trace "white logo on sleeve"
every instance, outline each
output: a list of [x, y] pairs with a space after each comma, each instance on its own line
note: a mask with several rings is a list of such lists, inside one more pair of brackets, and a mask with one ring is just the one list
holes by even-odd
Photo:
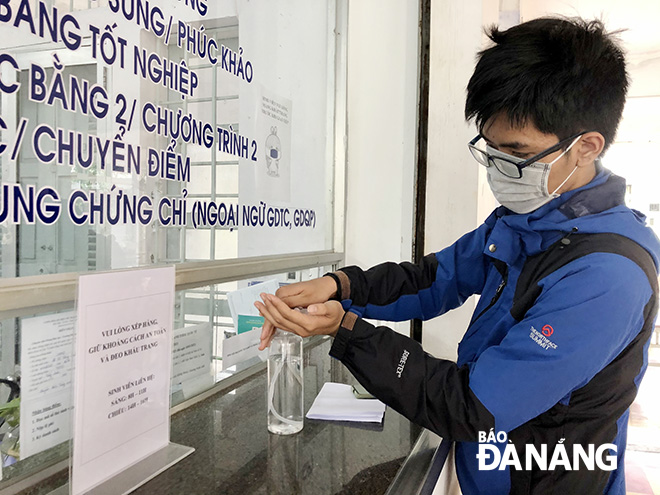
[[399, 379], [400, 379], [409, 355], [409, 352], [406, 350], [404, 350], [399, 363], [396, 369], [396, 373]]
[[546, 350], [551, 349], [557, 349], [557, 345], [552, 341], [548, 338], [554, 333], [554, 329], [549, 325], [544, 325], [540, 332], [531, 325], [529, 337], [537, 344], [541, 347]]

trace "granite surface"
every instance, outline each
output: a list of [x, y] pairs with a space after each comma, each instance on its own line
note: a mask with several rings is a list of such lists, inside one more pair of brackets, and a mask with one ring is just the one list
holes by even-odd
[[[137, 495], [203, 495], [207, 494], [248, 495], [293, 495], [304, 494], [379, 495], [386, 491], [421, 432], [420, 428], [388, 408], [382, 425], [305, 420], [303, 431], [291, 436], [281, 436], [268, 433], [266, 418], [266, 374], [265, 369], [228, 390], [219, 393], [174, 415], [171, 420], [171, 442], [196, 448], [195, 452], [133, 492]], [[309, 408], [324, 383], [330, 381], [354, 384], [355, 380], [342, 364], [328, 356], [330, 340], [304, 350], [305, 412]], [[64, 471], [20, 494], [45, 495], [66, 481], [68, 473]]]
[[[329, 494], [384, 494], [421, 430], [389, 408], [382, 425], [366, 425], [310, 420], [306, 419], [303, 431], [291, 436], [279, 436], [268, 433], [266, 421], [266, 376], [264, 371], [230, 391], [215, 396], [172, 417], [171, 441], [196, 448], [194, 453], [134, 492], [139, 495], [224, 494], [280, 494], [285, 495], [308, 494], [318, 495]], [[342, 364], [328, 356], [329, 341], [305, 351], [305, 411], [309, 408], [323, 384], [328, 381], [355, 383], [353, 378]]]

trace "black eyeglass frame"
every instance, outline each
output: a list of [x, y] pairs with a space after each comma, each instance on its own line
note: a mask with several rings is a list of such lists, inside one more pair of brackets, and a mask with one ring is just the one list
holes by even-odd
[[[534, 156], [519, 163], [514, 162], [503, 157], [493, 157], [485, 151], [476, 147], [476, 143], [484, 137], [479, 134], [467, 144], [470, 150], [472, 155], [478, 163], [487, 167], [493, 166], [502, 173], [509, 177], [518, 179], [522, 177], [522, 169], [545, 157], [546, 156], [561, 149], [563, 145], [591, 131], [582, 131], [559, 141], [558, 143], [535, 155]], [[518, 175], [514, 177], [498, 167], [495, 159], [504, 161], [516, 167]], [[480, 161], [475, 155], [473, 150], [486, 158], [484, 162]]]

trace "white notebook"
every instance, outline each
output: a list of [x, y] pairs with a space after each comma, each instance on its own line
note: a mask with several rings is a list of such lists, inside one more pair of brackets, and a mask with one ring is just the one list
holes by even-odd
[[332, 420], [339, 421], [372, 422], [382, 422], [386, 407], [384, 403], [376, 399], [358, 399], [353, 394], [351, 385], [343, 384], [339, 383], [327, 382], [323, 386], [307, 414], [306, 417], [310, 419]]

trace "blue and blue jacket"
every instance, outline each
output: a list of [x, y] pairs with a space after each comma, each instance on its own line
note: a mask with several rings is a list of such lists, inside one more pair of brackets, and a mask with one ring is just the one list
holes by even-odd
[[[419, 263], [384, 263], [367, 270], [352, 266], [330, 274], [337, 282], [338, 296], [347, 312], [329, 353], [342, 361], [371, 393], [413, 421], [455, 442], [457, 475], [464, 494], [544, 493], [625, 494], [624, 459], [628, 410], [647, 365], [647, 351], [657, 312], [657, 269], [659, 265], [660, 243], [640, 214], [624, 205], [625, 181], [599, 166], [596, 177], [587, 185], [565, 193], [530, 214], [516, 214], [500, 206], [482, 225], [442, 251], [424, 257]], [[424, 352], [419, 344], [383, 326], [377, 327], [361, 318], [396, 321], [433, 318], [461, 305], [474, 293], [481, 296], [458, 349], [458, 362], [438, 359]], [[479, 468], [480, 441], [490, 432], [506, 432], [508, 442], [495, 444], [502, 461], [493, 469]], [[525, 465], [528, 445], [541, 452], [544, 444], [548, 450], [545, 469], [538, 462]], [[588, 454], [590, 446], [596, 451], [589, 462], [574, 462], [576, 446]], [[506, 445], [513, 444], [521, 466], [516, 465]], [[560, 444], [569, 459], [554, 451]]]

